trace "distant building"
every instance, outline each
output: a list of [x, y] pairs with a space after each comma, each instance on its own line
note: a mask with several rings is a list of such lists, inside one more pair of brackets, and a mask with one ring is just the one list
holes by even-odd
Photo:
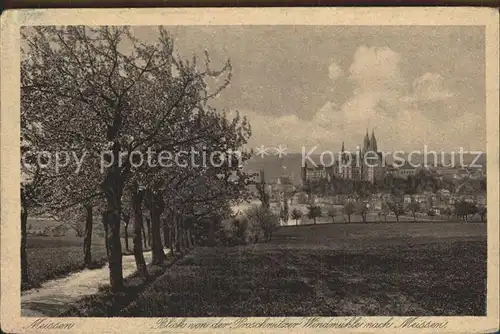
[[437, 195], [443, 198], [445, 198], [450, 197], [451, 193], [448, 189], [440, 189], [437, 191]]
[[433, 207], [428, 210], [431, 211], [435, 214], [434, 215], [440, 216], [438, 215], [441, 215], [441, 210], [442, 212], [443, 208], [437, 207]]
[[382, 180], [384, 176], [384, 163], [382, 153], [378, 151], [377, 142], [373, 129], [371, 137], [370, 138], [367, 131], [363, 143], [362, 150], [353, 153], [345, 151], [344, 144], [342, 142], [341, 155], [341, 162], [336, 164], [334, 171], [334, 176], [344, 179], [367, 181], [373, 184], [375, 181]]
[[320, 165], [309, 167], [308, 167], [307, 163], [304, 164], [306, 165], [302, 167], [302, 183], [305, 184], [309, 182], [316, 182], [323, 179], [327, 179], [328, 178], [327, 174], [327, 170], [325, 166], [324, 165]]
[[485, 173], [482, 167], [470, 167], [467, 169], [469, 173], [469, 177], [473, 179], [479, 179], [484, 177]]
[[410, 195], [404, 195], [403, 200], [404, 203], [407, 204], [408, 204], [412, 202], [412, 196]]
[[288, 176], [280, 176], [273, 185], [273, 191], [275, 191], [285, 193], [290, 193], [294, 191], [295, 187]]
[[417, 173], [418, 169], [407, 161], [406, 160], [404, 164], [403, 165], [399, 167], [395, 166], [394, 172], [396, 177], [403, 178], [407, 179], [408, 177], [413, 176]]
[[308, 200], [307, 198], [308, 198], [307, 194], [304, 192], [297, 192], [292, 196], [291, 200], [293, 203], [302, 204], [307, 204]]
[[377, 199], [373, 199], [371, 205], [372, 209], [376, 211], [381, 211], [382, 209], [382, 200], [379, 198], [375, 198]]
[[[443, 166], [439, 166], [434, 169], [435, 173], [439, 176], [443, 178], [454, 179], [461, 179], [471, 177], [475, 171], [470, 170], [466, 168], [449, 167]], [[478, 174], [474, 174], [476, 179]]]

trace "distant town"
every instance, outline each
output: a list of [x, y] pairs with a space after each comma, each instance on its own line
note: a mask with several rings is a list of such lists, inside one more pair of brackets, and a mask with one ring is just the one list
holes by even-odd
[[[305, 224], [317, 222], [362, 222], [412, 220], [448, 220], [454, 217], [464, 220], [484, 220], [486, 216], [486, 172], [484, 163], [472, 167], [444, 164], [438, 161], [423, 167], [407, 161], [399, 165], [383, 161], [383, 154], [378, 150], [376, 135], [373, 130], [370, 137], [366, 132], [361, 151], [355, 152], [346, 152], [343, 142], [339, 155], [342, 159], [329, 165], [316, 164], [311, 166], [305, 162], [300, 168], [300, 174], [297, 179], [296, 171], [287, 172], [286, 166], [282, 166], [279, 176], [268, 177], [266, 168], [276, 175], [276, 166], [267, 165], [255, 172], [255, 181], [259, 186], [253, 185], [249, 187], [253, 199], [259, 199], [259, 187], [263, 186], [269, 196], [271, 209], [283, 216], [282, 224]], [[368, 164], [357, 164], [355, 155], [366, 154]], [[282, 215], [288, 211], [288, 219]], [[277, 163], [283, 162], [277, 158]]]

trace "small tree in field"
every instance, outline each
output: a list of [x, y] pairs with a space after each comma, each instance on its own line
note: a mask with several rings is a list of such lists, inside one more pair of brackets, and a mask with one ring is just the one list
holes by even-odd
[[434, 211], [435, 210], [429, 209], [431, 210], [428, 210], [427, 214], [431, 219], [432, 220], [434, 219], [432, 218], [436, 215]]
[[337, 210], [334, 206], [330, 206], [327, 211], [327, 215], [332, 218], [332, 223], [336, 222], [335, 221], [335, 217], [337, 214]]
[[390, 202], [389, 201], [388, 205], [390, 209], [394, 214], [396, 218], [396, 221], [399, 222], [399, 217], [405, 213], [406, 211], [402, 200], [398, 200]]
[[457, 216], [457, 217], [461, 217], [464, 221], [467, 221], [470, 214], [472, 216], [478, 212], [477, 206], [475, 204], [467, 202], [464, 200], [461, 201], [456, 203], [455, 206], [455, 212]]
[[368, 209], [367, 205], [363, 201], [359, 201], [356, 205], [356, 211], [361, 215], [363, 223], [367, 223], [367, 217]]
[[296, 221], [296, 225], [298, 225], [298, 223], [302, 216], [302, 212], [298, 209], [297, 208], [293, 209], [291, 216], [293, 220], [294, 219]]
[[350, 202], [346, 202], [343, 209], [344, 213], [348, 216], [348, 222], [351, 223], [351, 216], [355, 211], [356, 209], [354, 203]]
[[442, 212], [443, 214], [447, 216], [447, 220], [451, 220], [450, 219], [453, 213], [453, 211], [451, 207], [447, 206]]
[[420, 208], [420, 203], [419, 203], [413, 199], [412, 200], [408, 205], [407, 208], [412, 214], [414, 221], [416, 221], [416, 213], [419, 212]]
[[385, 202], [383, 202], [382, 205], [381, 212], [384, 217], [384, 220], [387, 224], [387, 216], [389, 215], [390, 211], [390, 209], [387, 203]]
[[471, 218], [476, 214], [478, 213], [478, 208], [476, 204], [474, 203], [468, 203], [468, 212], [467, 214], [471, 216]]
[[283, 206], [281, 207], [280, 214], [280, 219], [281, 219], [283, 223], [286, 223], [288, 221], [289, 217], [289, 209], [288, 202], [286, 196], [284, 197]]
[[308, 218], [313, 219], [315, 225], [317, 222], [317, 218], [320, 217], [322, 216], [321, 207], [314, 205], [312, 205], [308, 207]]
[[487, 208], [484, 206], [478, 206], [478, 213], [480, 217], [482, 223], [483, 221], [484, 223], [485, 218], [487, 214]]

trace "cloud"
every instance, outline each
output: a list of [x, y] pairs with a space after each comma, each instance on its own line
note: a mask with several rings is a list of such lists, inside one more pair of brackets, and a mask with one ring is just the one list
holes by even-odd
[[342, 69], [337, 63], [333, 62], [328, 68], [329, 76], [330, 79], [335, 82], [335, 81], [343, 75], [343, 71]]
[[401, 55], [387, 47], [373, 47], [361, 46], [355, 51], [353, 62], [349, 68], [350, 78], [357, 86], [357, 90], [362, 92], [366, 91], [370, 92], [379, 91], [384, 91], [388, 89], [400, 89], [403, 81], [401, 75], [399, 66], [401, 61]]
[[445, 88], [444, 79], [442, 76], [436, 73], [428, 73], [430, 72], [424, 74], [415, 80], [413, 84], [413, 89], [414, 93], [418, 100], [434, 101], [445, 100], [452, 97], [454, 93], [452, 93]]
[[347, 98], [340, 108], [340, 118], [344, 121], [342, 129], [360, 135], [364, 134], [367, 127], [372, 127], [379, 123], [381, 118], [381, 114], [385, 115], [396, 114], [395, 110], [399, 103], [399, 98], [404, 86], [404, 81], [400, 72], [401, 55], [387, 47], [374, 47], [360, 46], [354, 54], [352, 63], [349, 68], [349, 79], [354, 85], [352, 95]]
[[[279, 117], [262, 115], [253, 111], [248, 111], [254, 137], [249, 144], [254, 148], [261, 145], [270, 146], [285, 145], [292, 151], [301, 152], [302, 147], [311, 148], [317, 145], [322, 149], [334, 151], [340, 149], [340, 143], [345, 140], [346, 148], [352, 150], [361, 145], [366, 129], [375, 128], [379, 148], [386, 151], [421, 149], [426, 145], [432, 150], [452, 150], [451, 143], [461, 145], [466, 149], [470, 146], [482, 147], [484, 136], [473, 135], [480, 130], [482, 125], [474, 126], [474, 124], [484, 124], [484, 116], [467, 115], [446, 119], [447, 126], [443, 127], [441, 117], [429, 117], [443, 114], [450, 109], [449, 105], [426, 104], [421, 102], [445, 101], [454, 96], [446, 87], [443, 77], [435, 73], [426, 73], [417, 78], [411, 86], [404, 80], [401, 69], [401, 55], [387, 47], [374, 47], [360, 46], [354, 54], [352, 63], [348, 69], [348, 79], [353, 85], [352, 93], [339, 103], [328, 101], [320, 108], [311, 119], [303, 120], [294, 114]], [[335, 62], [328, 68], [331, 80], [338, 79], [344, 72]], [[394, 143], [390, 148], [388, 143]]]
[[440, 74], [427, 72], [414, 80], [411, 94], [406, 96], [401, 97], [400, 101], [409, 105], [417, 105], [448, 100], [455, 95], [445, 87], [444, 78]]
[[335, 127], [337, 123], [335, 119], [334, 118], [334, 114], [338, 114], [338, 106], [334, 103], [333, 103], [329, 101], [325, 103], [325, 105], [314, 115], [313, 120], [314, 122], [318, 123], [318, 126], [325, 128], [330, 130]]

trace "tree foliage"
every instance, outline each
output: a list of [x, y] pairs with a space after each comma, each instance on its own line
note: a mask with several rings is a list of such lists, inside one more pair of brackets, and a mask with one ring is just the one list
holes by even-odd
[[409, 210], [411, 212], [415, 222], [416, 220], [416, 213], [420, 211], [420, 203], [419, 203], [412, 198], [411, 202], [407, 205], [407, 210]]
[[331, 207], [328, 207], [327, 211], [327, 215], [332, 218], [332, 223], [336, 222], [335, 221], [335, 218], [338, 212], [338, 210], [333, 206], [329, 206]]
[[321, 207], [316, 205], [311, 205], [309, 206], [308, 207], [308, 217], [309, 219], [313, 219], [315, 225], [317, 222], [317, 218], [321, 217], [322, 213]]
[[344, 203], [343, 212], [348, 216], [348, 220], [349, 224], [351, 222], [351, 218], [352, 214], [356, 212], [356, 208], [353, 202], [347, 201], [349, 202]]
[[394, 215], [395, 215], [397, 222], [399, 222], [399, 217], [405, 213], [406, 211], [403, 200], [401, 197], [397, 197], [387, 203], [389, 208]]
[[295, 208], [292, 210], [291, 217], [291, 218], [295, 220], [296, 221], [296, 225], [298, 225], [298, 223], [302, 216], [302, 212], [299, 209]]
[[[249, 178], [238, 166], [249, 156], [239, 151], [246, 143], [251, 134], [249, 122], [237, 114], [232, 118], [210, 106], [211, 99], [220, 93], [230, 83], [232, 66], [228, 60], [219, 70], [213, 70], [207, 52], [202, 63], [195, 57], [188, 62], [175, 55], [173, 39], [164, 28], [160, 27], [156, 40], [146, 43], [137, 40], [129, 27], [84, 27], [80, 26], [48, 27], [26, 27], [22, 32], [24, 46], [21, 67], [21, 99], [22, 133], [37, 151], [70, 152], [83, 159], [79, 165], [76, 159], [69, 159], [67, 163], [56, 170], [48, 168], [43, 169], [44, 184], [38, 192], [51, 191], [46, 207], [61, 209], [95, 200], [103, 203], [104, 209], [102, 213], [109, 250], [110, 283], [114, 290], [122, 287], [120, 230], [122, 218], [132, 213], [123, 209], [123, 200], [127, 187], [133, 183], [150, 195], [148, 202], [157, 254], [162, 246], [158, 235], [161, 216], [175, 221], [176, 240], [181, 244], [189, 244], [189, 236], [182, 215], [189, 214], [204, 217], [242, 197]], [[192, 151], [204, 151], [209, 155], [214, 152], [225, 152], [220, 165], [196, 165], [192, 163], [185, 166], [162, 164], [162, 152]], [[135, 208], [135, 216], [142, 215], [140, 202]], [[38, 197], [29, 195], [26, 188], [23, 195], [26, 199]], [[148, 156], [148, 162], [139, 159]], [[35, 125], [38, 131], [30, 131]]]

